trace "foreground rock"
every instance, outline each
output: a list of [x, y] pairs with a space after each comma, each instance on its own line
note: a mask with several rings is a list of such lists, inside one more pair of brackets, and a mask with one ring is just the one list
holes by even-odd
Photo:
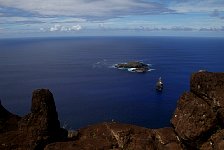
[[129, 69], [129, 71], [143, 73], [148, 71], [149, 70], [149, 66], [148, 65], [141, 62], [135, 61], [134, 62], [130, 62], [126, 63], [116, 64], [115, 67], [119, 69]]
[[24, 150], [73, 150], [112, 149], [120, 150], [124, 149], [131, 150], [189, 150], [193, 149], [208, 150], [224, 150], [224, 73], [218, 73], [200, 72], [192, 75], [190, 91], [183, 94], [178, 101], [176, 109], [171, 120], [172, 127], [157, 129], [150, 129], [131, 125], [112, 122], [108, 123], [102, 123], [73, 131], [68, 132], [60, 128], [60, 126], [53, 97], [49, 90], [43, 89], [34, 91], [33, 93], [31, 113], [21, 118], [8, 112], [1, 104], [0, 107], [0, 131], [0, 150], [7, 150], [15, 149]]
[[224, 95], [224, 73], [217, 73], [207, 72], [204, 72], [200, 73], [194, 73], [191, 78], [191, 82], [190, 91], [196, 95], [201, 98], [205, 101], [213, 108], [220, 108], [220, 107], [224, 108], [224, 99], [223, 101]]
[[224, 121], [224, 73], [199, 72], [192, 75], [191, 80], [190, 92], [183, 94], [178, 102], [177, 107], [171, 120], [171, 122], [177, 134], [183, 143], [190, 149], [194, 148], [195, 149], [222, 149], [224, 141], [224, 135], [222, 130]]
[[[65, 130], [60, 128], [60, 123], [59, 123], [53, 96], [49, 90], [43, 89], [33, 91], [31, 113], [22, 118], [18, 117], [18, 121], [14, 122], [15, 128], [12, 130], [10, 129], [0, 134], [0, 150], [12, 150], [16, 149], [21, 150], [73, 150], [87, 149], [89, 150], [96, 149], [119, 149], [142, 150], [152, 150], [156, 149], [161, 150], [165, 149], [170, 150], [178, 150], [183, 148], [177, 136], [172, 128], [154, 129], [156, 130], [131, 125], [112, 122], [110, 123], [103, 123], [83, 128], [77, 131], [69, 131], [69, 135]], [[5, 113], [8, 118], [13, 118], [17, 116], [11, 114], [2, 106], [0, 111]], [[4, 119], [3, 115], [1, 115], [1, 119]]]
[[174, 116], [171, 121], [174, 127], [176, 132], [179, 136], [184, 142], [189, 144], [192, 146], [196, 146], [198, 141], [199, 140], [205, 136], [206, 136], [206, 134], [216, 128], [216, 114], [207, 103], [200, 98], [195, 95], [191, 93], [184, 93], [186, 94], [182, 95], [178, 103]]
[[154, 130], [127, 124], [122, 124], [113, 122], [111, 123], [103, 123], [96, 125], [91, 126], [79, 130], [79, 138], [73, 141], [53, 143], [46, 146], [44, 150], [59, 150], [62, 148], [66, 150], [78, 150], [82, 149], [86, 150], [98, 149], [102, 149], [106, 150], [113, 149], [122, 150], [120, 149], [135, 150], [156, 150], [154, 149], [162, 150], [166, 149], [167, 150], [181, 150], [182, 148], [181, 144], [177, 137], [172, 128], [168, 128], [158, 129]]
[[58, 118], [54, 101], [54, 99], [52, 94], [49, 90], [43, 89], [39, 90], [35, 90], [33, 93], [31, 112], [31, 113], [22, 118], [17, 122], [15, 122], [14, 126], [18, 126], [18, 128], [11, 130], [0, 135], [0, 148], [1, 150], [8, 149], [28, 149], [26, 150], [42, 149], [44, 148], [46, 144], [53, 142], [59, 141], [60, 140], [64, 140], [67, 136], [67, 131], [64, 130], [60, 128], [60, 124]]
[[2, 133], [12, 130], [17, 130], [18, 128], [17, 124], [20, 119], [20, 117], [11, 113], [4, 108], [1, 104], [1, 100], [0, 103], [0, 133]]

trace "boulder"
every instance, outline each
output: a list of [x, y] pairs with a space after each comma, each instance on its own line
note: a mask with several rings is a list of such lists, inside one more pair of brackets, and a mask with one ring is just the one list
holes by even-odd
[[199, 97], [205, 100], [208, 104], [214, 108], [218, 108], [220, 107], [224, 108], [224, 73], [220, 73], [204, 72], [199, 72], [197, 73], [193, 73], [191, 77], [190, 86], [190, 91]]
[[[195, 73], [191, 76], [190, 87], [190, 92], [183, 94], [178, 102], [177, 107], [172, 117], [171, 122], [176, 132], [182, 141], [189, 146], [193, 146], [193, 148], [199, 148], [202, 143], [210, 138], [214, 132], [217, 132], [224, 127], [224, 73], [214, 73], [202, 71], [201, 72]], [[210, 147], [205, 145], [210, 143], [206, 142], [201, 148], [205, 149]]]
[[192, 93], [186, 93], [184, 94], [183, 94], [178, 102], [176, 109], [171, 120], [171, 122], [173, 126], [175, 131], [181, 139], [182, 140], [187, 143], [195, 146], [196, 142], [200, 141], [202, 137], [206, 136], [209, 132], [215, 129], [217, 121], [216, 116], [216, 114], [206, 102]]

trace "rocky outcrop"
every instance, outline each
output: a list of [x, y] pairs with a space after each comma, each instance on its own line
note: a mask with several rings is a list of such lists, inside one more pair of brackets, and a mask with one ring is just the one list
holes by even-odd
[[200, 98], [195, 95], [191, 93], [184, 93], [186, 94], [182, 95], [178, 103], [176, 110], [172, 119], [171, 122], [173, 125], [177, 134], [183, 141], [192, 145], [192, 146], [196, 146], [197, 142], [205, 135], [209, 132], [216, 127], [216, 113], [212, 111], [212, 110], [209, 105]]
[[116, 64], [115, 67], [119, 69], [128, 69], [129, 71], [143, 73], [148, 71], [149, 70], [149, 66], [148, 65], [141, 62], [135, 61], [131, 62], [125, 63]]
[[199, 72], [192, 75], [191, 80], [190, 92], [183, 94], [178, 102], [177, 107], [172, 117], [171, 122], [173, 126], [175, 131], [179, 137], [182, 142], [188, 147], [188, 149], [192, 148], [203, 149], [210, 148], [205, 146], [209, 143], [212, 145], [217, 145], [222, 138], [220, 136], [219, 141], [213, 139], [213, 137], [218, 137], [217, 133], [222, 130], [224, 121], [224, 73]]
[[48, 90], [44, 89], [39, 89], [41, 90], [35, 90], [33, 93], [32, 102], [31, 113], [22, 118], [17, 122], [13, 125], [18, 126], [17, 130], [10, 130], [7, 132], [0, 135], [0, 149], [28, 149], [26, 150], [42, 149], [44, 148], [46, 144], [53, 142], [59, 141], [60, 140], [64, 140], [67, 136], [67, 131], [64, 131], [66, 130], [60, 128], [60, 124], [58, 118], [55, 105], [54, 100], [52, 93]]
[[113, 122], [111, 123], [103, 123], [87, 127], [79, 130], [79, 138], [73, 141], [53, 143], [46, 146], [44, 150], [59, 150], [62, 148], [66, 150], [78, 150], [82, 149], [86, 150], [99, 149], [104, 149], [106, 150], [113, 149], [122, 150], [120, 149], [135, 150], [162, 150], [166, 149], [167, 150], [181, 150], [182, 146], [175, 133], [172, 128], [154, 129], [156, 130], [136, 126], [132, 125], [117, 123]]
[[154, 130], [155, 140], [156, 149], [159, 150], [182, 150], [184, 149], [184, 145], [182, 145], [179, 138], [174, 131], [174, 129], [170, 127], [164, 127], [166, 128], [156, 129]]
[[217, 109], [222, 107], [223, 109], [224, 107], [224, 99], [223, 101], [224, 95], [224, 73], [218, 73], [206, 72], [202, 72], [200, 73], [195, 73], [191, 76], [190, 87], [190, 91], [196, 95], [201, 98], [209, 104], [212, 108]]
[[168, 127], [159, 129], [152, 129], [114, 122], [101, 123], [77, 130], [68, 132], [60, 127], [53, 96], [49, 90], [43, 89], [34, 91], [32, 101], [31, 113], [21, 118], [8, 112], [1, 104], [0, 107], [0, 150], [7, 150], [15, 149], [24, 150], [44, 150], [78, 150], [107, 149], [115, 149], [119, 150], [123, 149], [134, 150], [189, 150], [193, 149], [204, 150], [224, 150], [224, 73], [212, 73], [203, 71], [203, 72], [194, 73], [191, 78], [191, 83], [190, 92], [186, 92], [180, 97], [175, 111], [171, 120], [172, 127]]

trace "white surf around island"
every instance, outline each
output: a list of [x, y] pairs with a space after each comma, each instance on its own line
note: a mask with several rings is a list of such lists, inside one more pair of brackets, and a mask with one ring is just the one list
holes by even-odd
[[138, 68], [128, 68], [127, 70], [131, 72], [136, 72], [134, 71]]
[[[127, 70], [130, 72], [137, 72], [135, 70], [138, 68], [128, 68]], [[148, 72], [150, 72], [155, 70], [157, 69], [148, 69], [147, 73]], [[122, 68], [122, 70], [123, 70], [123, 69]]]
[[[92, 68], [96, 69], [99, 68], [107, 67], [109, 68], [121, 70], [127, 70], [129, 72], [135, 73], [139, 71], [135, 71], [139, 69], [137, 68], [132, 67], [130, 68], [120, 68], [115, 66], [119, 65], [117, 63], [115, 64], [109, 65], [109, 61], [108, 63], [106, 59], [101, 59], [103, 60], [98, 61], [92, 65]], [[145, 72], [150, 72], [155, 70], [157, 69], [151, 68], [152, 66], [152, 64], [145, 64], [149, 67], [151, 67]], [[127, 64], [125, 61], [124, 63], [120, 63], [123, 64]]]
[[[135, 72], [139, 73], [146, 72], [150, 72], [157, 69], [151, 68], [152, 66], [152, 64], [145, 64], [149, 67], [151, 67], [147, 69], [149, 70], [145, 71], [143, 71], [139, 70], [141, 71], [137, 70], [140, 68], [129, 67], [131, 68], [126, 67], [128, 68], [120, 67], [116, 67], [120, 64], [129, 64], [125, 62], [125, 63], [114, 64], [108, 68], [114, 68], [120, 70], [126, 70], [130, 72], [137, 73]], [[141, 63], [143, 63], [142, 60]], [[138, 62], [140, 61], [135, 61]]]

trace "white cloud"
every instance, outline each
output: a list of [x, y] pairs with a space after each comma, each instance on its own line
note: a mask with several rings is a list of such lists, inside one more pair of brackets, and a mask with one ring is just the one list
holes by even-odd
[[50, 28], [50, 31], [57, 31], [61, 30], [62, 26], [58, 24], [55, 24], [54, 26]]
[[78, 31], [82, 29], [82, 25], [81, 27], [78, 23], [78, 25], [75, 25], [70, 28], [72, 30]]
[[97, 17], [114, 16], [119, 16], [131, 14], [153, 13], [157, 12], [158, 13], [165, 13], [171, 11], [160, 5], [158, 4], [154, 2], [154, 3], [141, 0], [43, 0], [0, 0], [0, 2], [1, 6], [2, 6], [20, 9], [26, 11], [28, 11], [32, 13], [37, 13], [43, 15], [76, 16], [93, 16]]
[[41, 31], [45, 32], [45, 29], [41, 27], [40, 30]]
[[224, 2], [220, 0], [185, 0], [187, 1], [182, 1], [171, 3], [169, 8], [174, 10], [179, 13], [199, 13], [197, 12], [210, 13], [214, 11], [214, 10], [223, 11], [224, 11]]
[[58, 31], [66, 32], [73, 31], [78, 31], [82, 29], [82, 26], [78, 24], [79, 25], [67, 26], [63, 26], [59, 24], [56, 24], [52, 27], [50, 27], [49, 31], [53, 32]]

